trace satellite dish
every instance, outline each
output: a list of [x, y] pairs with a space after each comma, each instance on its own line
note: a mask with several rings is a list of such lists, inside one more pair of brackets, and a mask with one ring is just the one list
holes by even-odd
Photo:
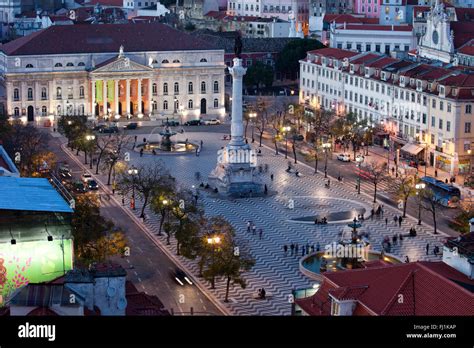
[[115, 296], [116, 292], [116, 289], [113, 287], [108, 287], [107, 290], [107, 294], [110, 298], [111, 297]]
[[123, 297], [119, 299], [117, 303], [117, 308], [121, 310], [124, 310], [127, 306], [127, 302], [126, 298]]

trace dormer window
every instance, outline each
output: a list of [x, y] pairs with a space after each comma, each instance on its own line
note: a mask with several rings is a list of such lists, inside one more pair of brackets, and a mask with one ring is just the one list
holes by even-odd
[[322, 61], [323, 66], [325, 66], [327, 64], [327, 60], [325, 56], [324, 58], [323, 56]]
[[404, 87], [405, 85], [405, 77], [404, 76], [400, 76], [400, 86]]
[[422, 81], [418, 80], [417, 79], [416, 86], [417, 90], [420, 91], [422, 90]]
[[438, 88], [440, 96], [444, 97], [445, 95], [445, 87], [440, 85]]
[[429, 91], [432, 91], [433, 84], [431, 83], [429, 83], [428, 86]]
[[369, 72], [369, 68], [366, 67], [365, 70], [365, 76], [368, 77], [370, 76]]
[[385, 72], [382, 72], [381, 74], [381, 78], [384, 82], [385, 80], [386, 82], [387, 76]]
[[351, 64], [350, 67], [350, 73], [354, 73], [354, 64]]
[[331, 315], [334, 316], [339, 316], [340, 314], [340, 306], [339, 302], [333, 299], [331, 302]]
[[453, 96], [457, 96], [458, 92], [458, 89], [456, 88], [452, 88], [452, 94]]

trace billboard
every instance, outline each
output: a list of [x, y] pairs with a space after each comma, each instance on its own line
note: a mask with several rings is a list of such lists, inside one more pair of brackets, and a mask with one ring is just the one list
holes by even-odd
[[6, 301], [9, 294], [21, 287], [30, 283], [39, 283], [52, 280], [62, 275], [73, 268], [73, 243], [71, 239], [49, 241], [46, 240], [42, 241], [18, 242], [15, 244], [6, 243], [0, 244], [0, 306]]

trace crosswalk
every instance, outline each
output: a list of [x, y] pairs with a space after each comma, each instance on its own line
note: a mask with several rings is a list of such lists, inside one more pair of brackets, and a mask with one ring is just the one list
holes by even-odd
[[[325, 180], [321, 174], [313, 175], [313, 169], [298, 164], [298, 170], [303, 175], [300, 179], [293, 174], [286, 173], [287, 162], [283, 156], [275, 156], [273, 151], [262, 148], [263, 157], [259, 157], [259, 164], [269, 166], [269, 172], [261, 176], [271, 192], [278, 191], [275, 195], [265, 198], [241, 199], [220, 199], [202, 192], [200, 199], [208, 216], [223, 216], [234, 226], [240, 247], [248, 250], [256, 258], [256, 266], [244, 276], [248, 285], [244, 290], [237, 286], [232, 286], [229, 294], [230, 302], [224, 304], [234, 315], [291, 315], [291, 294], [293, 289], [311, 288], [314, 283], [299, 271], [299, 265], [301, 254], [297, 256], [284, 256], [283, 246], [293, 243], [314, 245], [319, 242], [321, 246], [337, 241], [345, 224], [331, 224], [323, 226], [290, 222], [292, 218], [311, 215], [323, 211], [340, 211], [364, 206], [367, 212], [371, 206], [370, 200], [363, 195], [357, 195], [354, 182], [332, 183], [329, 189], [325, 187]], [[203, 181], [216, 164], [216, 154], [222, 145], [218, 134], [200, 133], [188, 133], [190, 141], [204, 141], [205, 146], [199, 157], [190, 155], [170, 156], [161, 157], [179, 184], [185, 187], [196, 185], [195, 172], [200, 172]], [[412, 260], [434, 260], [440, 258], [425, 253], [425, 244], [440, 245], [443, 238], [429, 234], [424, 226], [417, 227], [418, 237], [404, 239], [403, 243], [394, 246], [392, 253], [402, 259], [407, 256]], [[392, 221], [392, 217], [399, 212], [387, 206], [385, 214], [390, 217], [386, 226], [384, 219], [364, 220], [363, 229], [370, 232], [371, 245], [374, 250], [380, 250], [383, 238], [407, 232], [416, 222], [409, 219], [404, 220], [401, 228]], [[159, 242], [166, 246], [166, 235], [158, 236], [159, 226], [159, 219], [147, 208], [145, 224]], [[223, 279], [217, 279], [215, 290], [209, 290], [220, 300], [224, 300], [226, 283]], [[140, 157], [133, 153], [131, 164], [150, 163], [160, 160], [160, 156], [146, 156]], [[246, 231], [246, 223], [250, 220], [263, 231], [263, 239]], [[197, 262], [177, 256], [195, 276], [199, 273]], [[263, 287], [272, 295], [272, 299], [258, 300], [254, 298], [258, 290]], [[373, 190], [369, 182], [362, 181], [361, 188], [369, 193]], [[168, 249], [176, 254], [176, 242], [172, 238]], [[291, 197], [297, 203], [294, 209], [288, 209], [288, 201]], [[130, 197], [125, 197], [124, 206], [130, 210]], [[133, 213], [138, 217], [140, 204], [137, 199], [137, 210]], [[103, 200], [104, 208], [112, 202]], [[270, 174], [274, 174], [274, 180], [270, 180]], [[379, 188], [383, 190], [387, 188], [382, 184]]]

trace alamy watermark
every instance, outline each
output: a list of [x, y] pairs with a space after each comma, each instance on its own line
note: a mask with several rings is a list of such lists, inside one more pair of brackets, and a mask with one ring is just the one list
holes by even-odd
[[325, 246], [325, 256], [332, 258], [356, 258], [359, 260], [364, 260], [366, 255], [366, 246], [359, 244], [346, 244], [346, 245], [334, 242]]
[[257, 167], [257, 152], [253, 149], [237, 149], [239, 150], [231, 149], [222, 149], [218, 151], [217, 161], [222, 164], [226, 163], [237, 164], [249, 163], [251, 167]]

